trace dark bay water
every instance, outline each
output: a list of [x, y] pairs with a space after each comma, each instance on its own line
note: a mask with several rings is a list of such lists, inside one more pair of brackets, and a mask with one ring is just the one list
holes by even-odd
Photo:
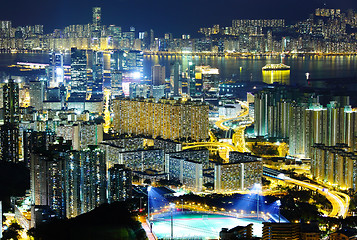
[[[291, 85], [300, 84], [304, 85], [306, 81], [306, 73], [310, 73], [310, 78], [316, 79], [353, 77], [357, 76], [357, 56], [323, 56], [287, 57], [283, 58], [277, 57], [251, 57], [247, 58], [237, 57], [195, 56], [184, 56], [179, 55], [175, 56], [144, 56], [144, 75], [150, 78], [151, 74], [151, 66], [158, 64], [162, 65], [166, 67], [166, 77], [169, 77], [171, 64], [178, 60], [182, 65], [182, 70], [186, 69], [190, 61], [197, 65], [210, 65], [211, 67], [218, 68], [220, 72], [220, 77], [222, 80], [231, 79], [242, 81], [264, 82], [281, 81]], [[48, 63], [49, 58], [47, 53], [19, 53], [15, 54], [3, 53], [0, 56], [0, 71], [6, 72], [11, 70], [4, 67], [8, 65], [15, 64], [17, 62]], [[291, 66], [290, 71], [280, 71], [268, 73], [263, 73], [261, 68], [265, 65], [271, 63], [281, 63]], [[64, 58], [65, 65], [70, 65], [70, 56], [68, 53]]]

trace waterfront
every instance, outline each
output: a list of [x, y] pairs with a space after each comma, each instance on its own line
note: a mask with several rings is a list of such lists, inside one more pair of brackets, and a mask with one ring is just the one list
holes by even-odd
[[[246, 82], [259, 82], [264, 81], [269, 84], [276, 81], [294, 85], [306, 85], [306, 73], [310, 73], [310, 78], [316, 79], [329, 78], [334, 78], [357, 77], [357, 56], [315, 56], [311, 55], [302, 57], [292, 56], [282, 58], [277, 56], [267, 57], [230, 57], [208, 56], [168, 55], [170, 56], [160, 55], [145, 55], [143, 64], [144, 68], [143, 73], [147, 78], [151, 78], [151, 67], [157, 63], [166, 67], [166, 77], [169, 78], [171, 64], [178, 60], [182, 65], [182, 70], [186, 69], [190, 61], [196, 65], [210, 65], [211, 67], [218, 68], [220, 72], [220, 78], [223, 80], [236, 80]], [[9, 69], [6, 66], [22, 62], [48, 63], [49, 59], [48, 54], [44, 53], [2, 53], [0, 56], [0, 62], [1, 72], [9, 74], [15, 74]], [[291, 67], [290, 71], [285, 72], [267, 73], [262, 73], [262, 67], [267, 64], [281, 62]], [[64, 60], [65, 65], [70, 65], [70, 55], [65, 53]], [[106, 68], [109, 69], [109, 64], [106, 64]]]

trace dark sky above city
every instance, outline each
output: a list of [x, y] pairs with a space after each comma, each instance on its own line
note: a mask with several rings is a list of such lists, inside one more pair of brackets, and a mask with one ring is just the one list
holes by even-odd
[[208, 27], [214, 24], [219, 24], [222, 26], [230, 26], [233, 19], [285, 18], [288, 23], [298, 20], [306, 19], [310, 13], [313, 13], [315, 8], [339, 8], [343, 10], [350, 8], [357, 10], [357, 0], [257, 0], [178, 0], [174, 1], [162, 0], [64, 0], [57, 1], [45, 0], [20, 0], [16, 1], [8, 0], [3, 0], [0, 9], [0, 20], [11, 20], [14, 26], [25, 25], [43, 24], [45, 27], [45, 32], [49, 32], [56, 28], [60, 28], [72, 24], [85, 24], [91, 22], [91, 9], [94, 5], [102, 7], [102, 23], [106, 25], [113, 24], [123, 27], [123, 31], [127, 31], [130, 26], [134, 26], [138, 31], [148, 30], [152, 27], [159, 36], [166, 32], [172, 32], [175, 38], [184, 33], [193, 34], [201, 27]]

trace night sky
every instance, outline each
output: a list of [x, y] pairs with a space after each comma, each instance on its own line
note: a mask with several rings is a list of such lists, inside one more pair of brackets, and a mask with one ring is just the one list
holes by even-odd
[[343, 10], [350, 8], [357, 10], [357, 0], [351, 0], [242, 0], [178, 0], [174, 1], [160, 0], [69, 0], [20, 0], [16, 1], [12, 0], [2, 0], [0, 11], [0, 20], [11, 20], [14, 26], [25, 25], [44, 24], [46, 34], [56, 28], [60, 28], [72, 24], [85, 24], [91, 22], [91, 8], [99, 5], [102, 9], [102, 24], [108, 25], [111, 24], [122, 26], [123, 31], [127, 31], [130, 26], [134, 26], [139, 31], [146, 31], [153, 27], [156, 36], [160, 36], [166, 32], [172, 32], [176, 38], [181, 34], [195, 34], [200, 27], [209, 27], [216, 23], [222, 26], [230, 26], [233, 19], [285, 18], [288, 23], [305, 19], [313, 12], [315, 8], [339, 8]]

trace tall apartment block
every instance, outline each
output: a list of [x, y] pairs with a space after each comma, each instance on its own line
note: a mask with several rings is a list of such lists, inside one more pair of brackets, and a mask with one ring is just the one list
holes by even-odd
[[124, 166], [125, 165], [115, 164], [113, 167], [109, 168], [108, 173], [108, 199], [109, 203], [111, 203], [117, 201], [123, 201], [131, 197], [132, 195], [132, 171]]
[[3, 101], [4, 121], [4, 125], [1, 126], [1, 150], [2, 160], [4, 161], [17, 163], [19, 160], [19, 115], [20, 111], [19, 100], [19, 88], [18, 83], [11, 79], [3, 85]]
[[201, 141], [208, 138], [208, 132], [209, 128], [208, 123], [208, 116], [209, 106], [201, 102], [192, 102], [188, 101], [184, 102], [175, 100], [159, 100], [159, 102], [154, 102], [152, 99], [144, 100], [114, 99], [113, 103], [114, 121], [113, 119], [114, 130], [120, 134], [134, 135], [142, 135], [157, 138], [159, 137], [164, 139]]
[[59, 218], [65, 217], [70, 218], [90, 211], [101, 204], [106, 202], [106, 169], [104, 152], [95, 146], [91, 146], [80, 151], [72, 151], [70, 142], [52, 146], [49, 150], [41, 149], [31, 154], [31, 164], [30, 168], [31, 180], [31, 196], [33, 205], [46, 205], [56, 212]]
[[263, 171], [263, 165], [261, 159], [259, 157], [245, 153], [235, 152], [229, 152], [229, 163], [216, 164], [214, 168], [214, 188], [216, 192], [235, 191], [240, 190], [244, 190], [252, 188], [255, 184], [259, 183], [260, 185]]

